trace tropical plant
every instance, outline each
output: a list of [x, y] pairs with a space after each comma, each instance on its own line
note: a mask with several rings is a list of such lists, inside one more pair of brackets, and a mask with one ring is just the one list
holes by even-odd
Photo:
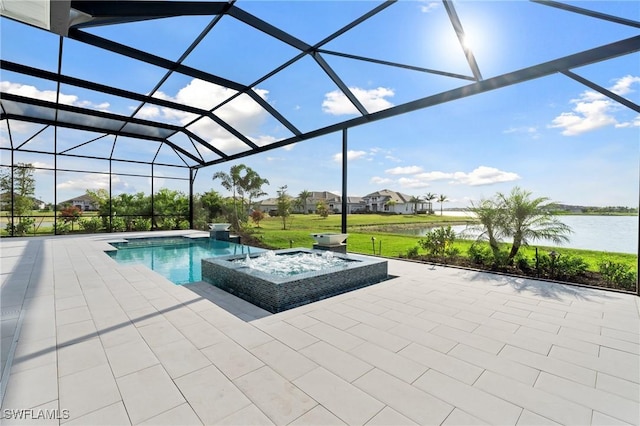
[[437, 203], [438, 201], [440, 204], [440, 209], [441, 217], [443, 214], [443, 203], [448, 201], [448, 199], [446, 195], [442, 194], [440, 194], [437, 199]]
[[413, 204], [413, 212], [415, 215], [418, 211], [418, 204], [422, 203], [423, 200], [420, 197], [412, 196], [411, 197], [409, 200], [409, 203]]
[[312, 193], [311, 192], [307, 190], [302, 190], [298, 195], [297, 202], [298, 200], [301, 207], [304, 215], [308, 213], [307, 208], [306, 209], [308, 199], [312, 197]]
[[427, 212], [428, 214], [432, 214], [434, 213], [433, 210], [432, 203], [437, 197], [437, 195], [433, 193], [428, 192], [425, 196], [425, 200], [427, 204]]
[[480, 224], [468, 226], [464, 233], [478, 234], [476, 241], [488, 241], [494, 258], [499, 258], [500, 249], [499, 244], [500, 239], [504, 237], [504, 232], [502, 225], [506, 219], [504, 216], [505, 212], [494, 199], [483, 199], [477, 204], [471, 203], [471, 207], [466, 210], [474, 215]]
[[571, 228], [563, 223], [551, 213], [543, 208], [550, 202], [548, 197], [531, 198], [531, 192], [516, 187], [507, 195], [498, 192], [497, 197], [500, 208], [504, 213], [504, 222], [499, 224], [504, 230], [504, 234], [511, 236], [513, 240], [509, 256], [510, 261], [516, 256], [521, 246], [526, 245], [533, 241], [540, 240], [547, 240], [557, 244], [570, 241], [567, 235], [572, 232]]
[[287, 219], [290, 215], [291, 211], [291, 199], [287, 193], [287, 184], [279, 188], [277, 192], [277, 214], [281, 218], [283, 226], [282, 230], [286, 230]]

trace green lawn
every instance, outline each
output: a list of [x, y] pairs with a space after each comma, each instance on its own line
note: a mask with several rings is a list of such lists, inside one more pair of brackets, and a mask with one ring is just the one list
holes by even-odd
[[[376, 231], [382, 226], [401, 225], [432, 224], [436, 226], [449, 224], [458, 225], [467, 223], [468, 218], [451, 216], [397, 215], [356, 214], [347, 216], [348, 250], [355, 253], [372, 254], [375, 246], [375, 253], [388, 257], [397, 257], [417, 245], [420, 237]], [[313, 214], [306, 215], [296, 214], [291, 217], [286, 230], [282, 230], [282, 220], [278, 217], [268, 217], [260, 222], [260, 229], [253, 224], [254, 235], [266, 244], [278, 248], [301, 247], [312, 248], [314, 241], [310, 234], [322, 232], [341, 232], [341, 215], [330, 215], [327, 219]], [[637, 254], [611, 253], [587, 250], [539, 246], [522, 247], [521, 252], [532, 259], [535, 255], [535, 247], [538, 247], [539, 253], [547, 253], [554, 250], [562, 255], [573, 255], [582, 257], [592, 271], [597, 271], [598, 265], [604, 258], [626, 264], [637, 270]], [[454, 245], [465, 255], [473, 241], [459, 239]]]

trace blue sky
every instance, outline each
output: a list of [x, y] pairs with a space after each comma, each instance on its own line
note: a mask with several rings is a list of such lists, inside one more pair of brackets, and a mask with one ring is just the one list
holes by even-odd
[[[421, 197], [428, 192], [448, 195], [448, 207], [459, 207], [517, 185], [560, 202], [572, 204], [638, 206], [640, 119], [639, 115], [563, 75], [555, 75], [349, 129], [348, 194], [360, 196], [386, 188]], [[484, 79], [637, 35], [639, 30], [525, 1], [455, 1], [456, 9]], [[350, 32], [326, 44], [325, 49], [464, 75], [472, 75], [441, 1], [399, 1]], [[212, 189], [226, 193], [212, 178], [213, 173], [243, 162], [271, 182], [265, 189], [273, 197], [280, 186], [287, 185], [289, 194], [296, 195], [302, 190], [341, 192], [341, 133], [335, 133], [198, 171], [194, 189], [199, 193]], [[256, 85], [253, 90], [303, 132], [356, 117], [358, 113], [311, 57], [305, 57], [279, 74]], [[226, 15], [183, 63], [247, 85], [298, 54], [296, 50]], [[376, 111], [468, 84], [466, 80], [384, 66], [325, 54], [324, 58], [369, 111]], [[236, 5], [308, 43], [316, 43], [380, 3], [369, 1], [239, 1]], [[63, 74], [148, 94], [166, 71], [66, 39], [64, 45]], [[93, 28], [87, 31], [175, 61], [211, 19], [206, 17], [168, 19]], [[57, 36], [1, 18], [2, 58], [51, 71], [57, 70]], [[217, 110], [219, 115], [260, 146], [292, 136], [291, 132], [245, 95]], [[636, 103], [640, 103], [640, 53], [636, 53], [572, 71]], [[233, 94], [232, 90], [173, 73], [154, 96], [209, 109]], [[68, 104], [128, 115], [138, 106], [134, 101], [62, 85], [61, 92]], [[59, 202], [91, 189], [109, 187], [106, 174], [59, 172], [57, 182]], [[48, 99], [56, 92], [52, 83], [3, 71], [0, 77], [1, 91]], [[150, 192], [150, 179], [133, 175], [148, 174], [148, 166], [113, 163], [115, 171], [128, 175], [114, 177], [113, 192]], [[246, 147], [213, 123], [198, 121], [188, 127], [228, 154], [246, 151]], [[639, 22], [640, 10], [636, 1], [571, 2], [571, 4]], [[157, 153], [157, 143], [120, 139], [114, 151], [115, 158], [148, 159]], [[192, 119], [188, 114], [147, 105], [135, 116], [160, 122], [186, 124]], [[155, 167], [154, 189], [165, 186], [187, 192], [187, 182], [167, 178], [186, 175], [172, 167]], [[108, 171], [108, 162], [58, 158], [58, 169]], [[58, 130], [59, 151], [96, 138], [99, 134]], [[53, 172], [39, 170], [36, 196], [53, 201]], [[11, 129], [19, 145], [43, 126], [11, 122]], [[53, 156], [17, 152], [15, 159], [51, 169]], [[105, 137], [72, 151], [79, 154], [110, 150], [112, 141]], [[51, 149], [51, 127], [23, 146], [36, 150]], [[175, 153], [163, 146], [157, 158], [175, 162]], [[3, 147], [8, 143], [5, 122], [0, 127]], [[200, 150], [205, 159], [216, 159], [215, 153]], [[7, 165], [8, 151], [2, 151], [2, 165]], [[186, 145], [187, 141], [176, 137], [173, 142]]]

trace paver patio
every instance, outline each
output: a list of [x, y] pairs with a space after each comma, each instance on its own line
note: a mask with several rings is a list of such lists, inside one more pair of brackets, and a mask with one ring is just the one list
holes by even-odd
[[[144, 267], [121, 266], [103, 253], [110, 235], [0, 240], [2, 275], [2, 424], [269, 424], [318, 425], [341, 424], [393, 425], [552, 424], [640, 424], [640, 297], [619, 293], [394, 260], [388, 261], [391, 280], [278, 314], [270, 314], [205, 283], [177, 286]], [[35, 417], [57, 415], [58, 419], [15, 420], [18, 414]]]

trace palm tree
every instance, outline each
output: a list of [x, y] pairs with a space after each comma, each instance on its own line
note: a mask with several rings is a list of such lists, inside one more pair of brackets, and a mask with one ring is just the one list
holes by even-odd
[[414, 214], [417, 214], [418, 208], [418, 204], [422, 202], [422, 199], [418, 197], [414, 196], [413, 196], [409, 199], [409, 203], [412, 203], [414, 206], [414, 210], [413, 208]]
[[488, 240], [489, 244], [495, 259], [499, 258], [499, 240], [504, 237], [504, 232], [501, 226], [505, 221], [504, 212], [495, 200], [491, 199], [483, 199], [476, 205], [471, 202], [471, 207], [466, 210], [473, 214], [480, 223], [476, 225], [469, 225], [464, 232], [474, 234], [478, 232], [477, 241]]
[[446, 195], [442, 194], [440, 194], [437, 200], [440, 204], [441, 216], [443, 215], [443, 203], [448, 201], [448, 199]]
[[304, 214], [307, 214], [307, 203], [308, 199], [312, 197], [312, 193], [305, 189], [299, 193], [298, 198]]
[[427, 203], [427, 211], [429, 214], [433, 214], [432, 201], [436, 199], [437, 197], [437, 195], [429, 192], [425, 196], [425, 200]]
[[530, 199], [532, 192], [516, 187], [507, 195], [498, 192], [497, 199], [505, 213], [505, 221], [502, 225], [506, 234], [513, 237], [513, 241], [509, 256], [509, 261], [514, 258], [522, 245], [528, 245], [530, 241], [541, 240], [549, 240], [555, 243], [569, 242], [568, 234], [572, 232], [571, 228], [563, 223], [551, 213], [542, 208], [549, 204], [549, 198], [545, 197]]

